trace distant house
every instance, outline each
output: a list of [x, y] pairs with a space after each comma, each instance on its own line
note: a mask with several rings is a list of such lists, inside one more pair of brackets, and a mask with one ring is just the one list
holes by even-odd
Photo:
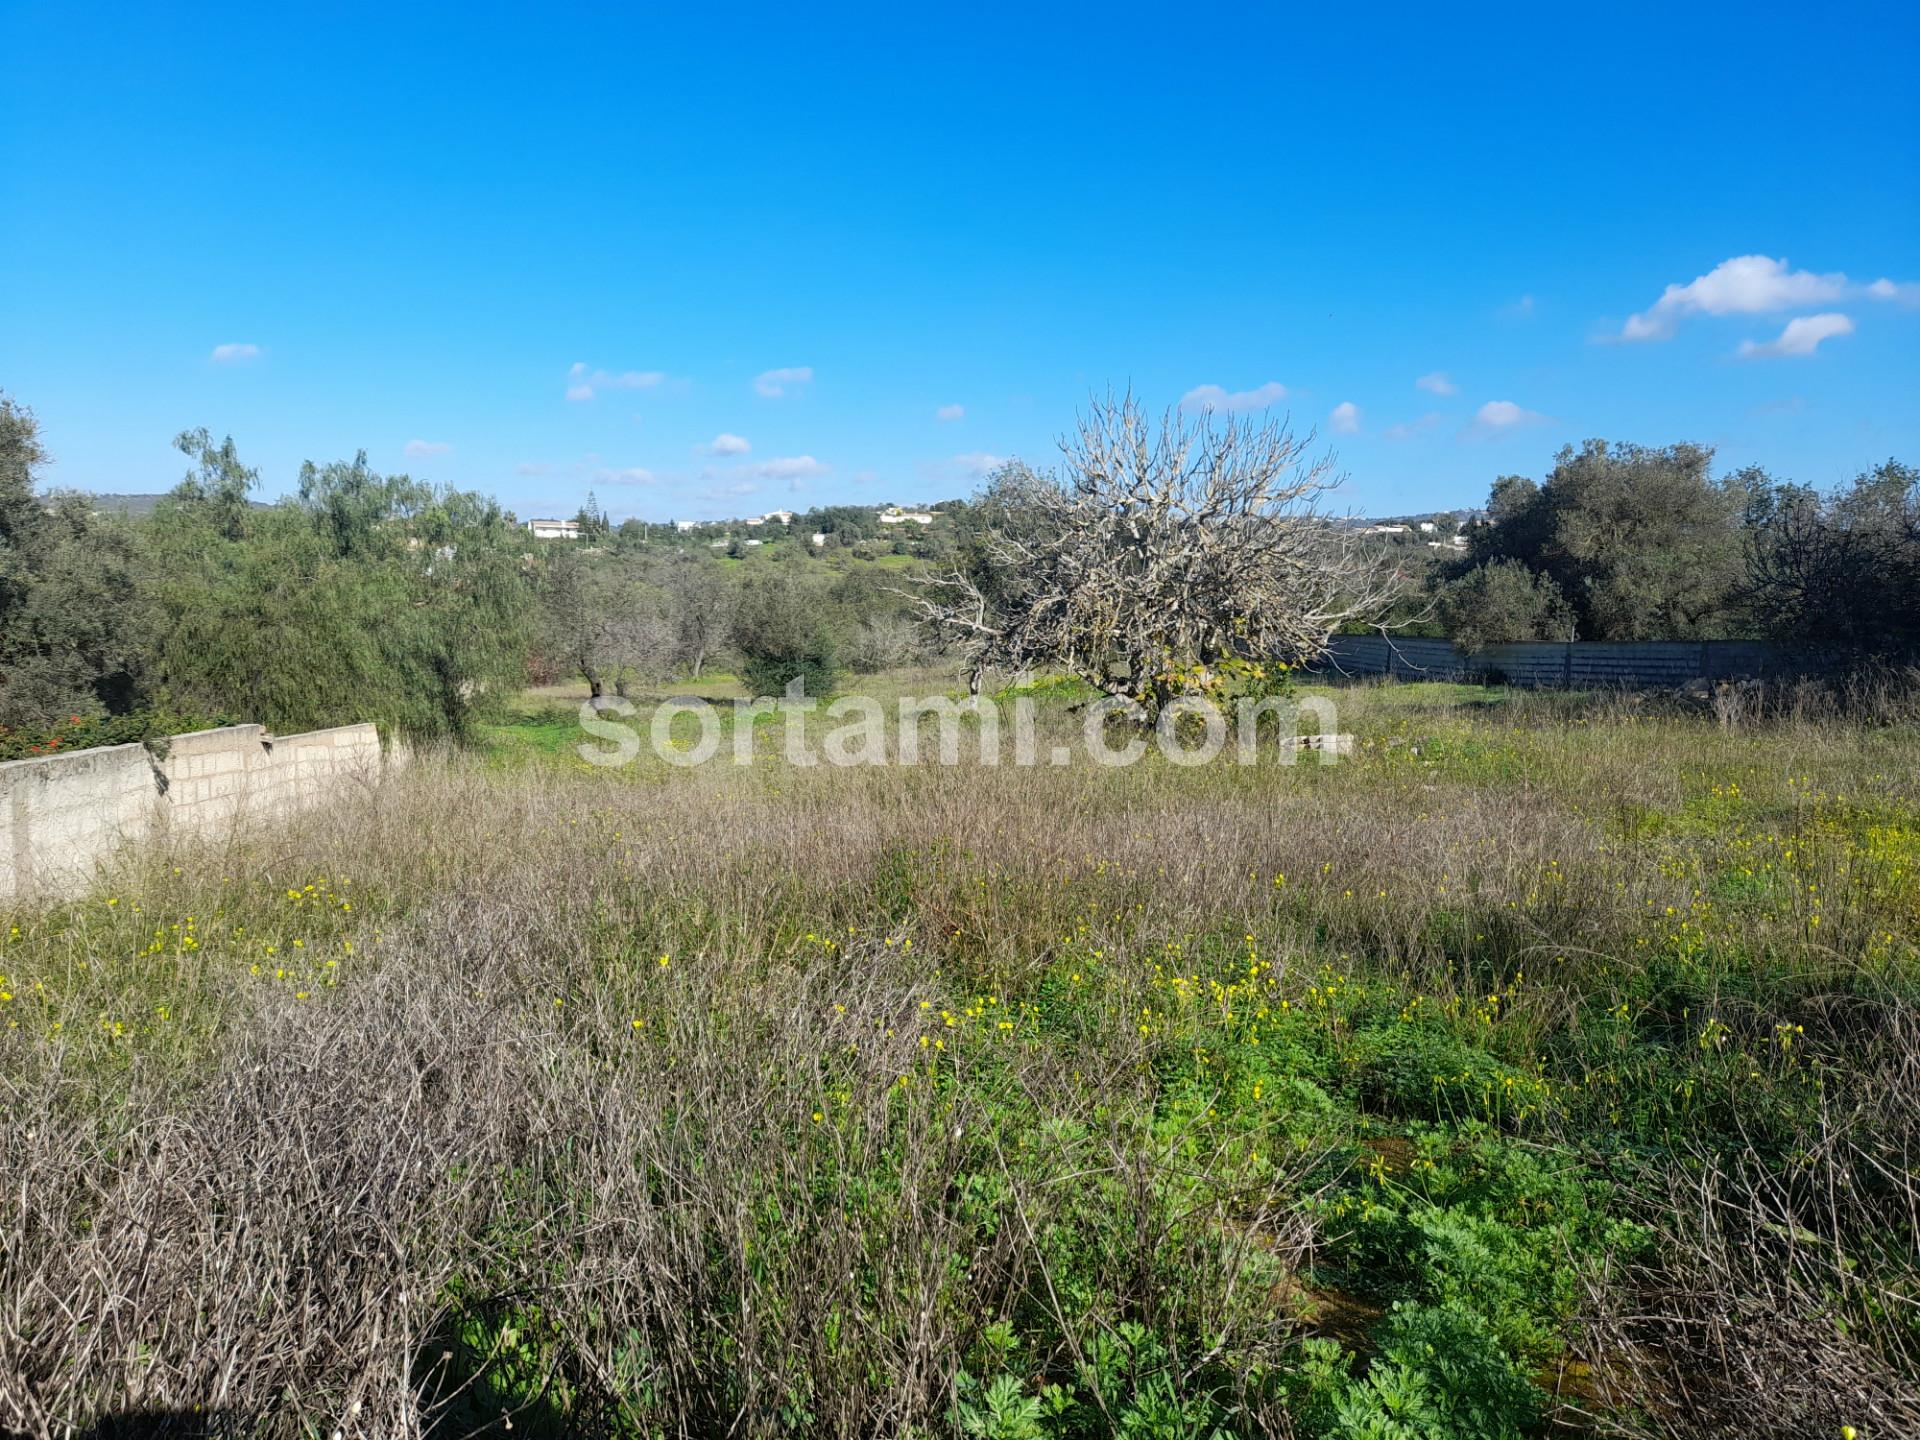
[[913, 523], [925, 526], [933, 524], [935, 516], [928, 512], [905, 511], [897, 507], [890, 507], [878, 514], [877, 518], [881, 524], [892, 524]]
[[1366, 528], [1362, 533], [1377, 535], [1393, 535], [1410, 533], [1410, 527], [1403, 524], [1376, 524]]
[[557, 539], [576, 540], [581, 537], [581, 527], [576, 520], [548, 519], [532, 519], [526, 522], [526, 527], [536, 539], [543, 540]]
[[778, 524], [790, 524], [794, 517], [794, 512], [787, 510], [776, 510], [771, 512], [767, 512], [762, 518], [765, 523]]
[[692, 532], [700, 522], [689, 520], [676, 520], [674, 524], [676, 531], [682, 533]]
[[822, 547], [826, 544], [828, 536], [826, 532], [814, 532], [811, 536], [811, 543], [816, 547]]
[[1417, 523], [1417, 528], [1420, 532], [1429, 534], [1437, 532], [1438, 527], [1436, 523], [1431, 521], [1422, 521]]
[[763, 526], [766, 523], [764, 517], [748, 517], [743, 522], [746, 526], [753, 527]]

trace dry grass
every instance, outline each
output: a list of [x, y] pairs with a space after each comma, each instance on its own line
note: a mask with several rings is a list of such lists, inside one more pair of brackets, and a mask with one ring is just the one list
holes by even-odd
[[[490, 1427], [612, 1434], [933, 1434], [960, 1424], [956, 1372], [1073, 1387], [1092, 1434], [1160, 1383], [1234, 1434], [1328, 1429], [1304, 1383], [1316, 1285], [1358, 1253], [1348, 1203], [1407, 1192], [1362, 1142], [1403, 1131], [1444, 1157], [1490, 1143], [1576, 1165], [1606, 1214], [1658, 1238], [1577, 1259], [1579, 1304], [1541, 1320], [1596, 1378], [1542, 1403], [1562, 1420], [1644, 1434], [1896, 1434], [1915, 1417], [1915, 968], [1920, 940], [1920, 806], [1913, 730], [1785, 722], [1748, 729], [1521, 697], [1481, 710], [1379, 689], [1342, 696], [1363, 753], [1335, 768], [793, 771], [777, 765], [617, 775], [439, 761], [283, 833], [139, 858], [88, 901], [22, 916], [1, 957], [0, 1429], [66, 1437], [118, 1415], [179, 1414], [184, 1434], [457, 1434]], [[1418, 1117], [1374, 1055], [1393, 1024], [1504, 1066], [1526, 1096]], [[1100, 1358], [1133, 1325], [1165, 1350], [1151, 1365]], [[1281, 1086], [1285, 1046], [1328, 1105]]]

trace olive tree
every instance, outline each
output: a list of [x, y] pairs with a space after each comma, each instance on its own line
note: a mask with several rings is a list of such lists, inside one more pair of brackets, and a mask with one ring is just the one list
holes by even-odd
[[1920, 658], [1920, 470], [1892, 459], [1856, 477], [1848, 488], [1827, 496], [1789, 483], [1759, 490], [1750, 508], [1744, 601], [1759, 632], [1788, 643], [1815, 645], [1847, 657], [1911, 663]]
[[1496, 559], [1475, 567], [1443, 588], [1438, 598], [1438, 612], [1446, 633], [1461, 649], [1474, 654], [1493, 646], [1522, 642], [1571, 638], [1574, 625], [1573, 612], [1551, 578], [1530, 570], [1518, 560]]
[[646, 582], [642, 568], [624, 557], [609, 557], [562, 543], [547, 553], [543, 587], [544, 641], [548, 651], [587, 681], [592, 698], [603, 696], [610, 685], [623, 695], [634, 679], [657, 678], [671, 668], [677, 639], [668, 595]]
[[0, 726], [41, 727], [72, 714], [123, 713], [143, 701], [145, 609], [138, 592], [137, 559], [129, 526], [95, 515], [83, 496], [42, 496], [36, 486], [46, 458], [33, 412], [0, 394]]
[[692, 556], [674, 559], [665, 566], [660, 581], [671, 596], [677, 633], [677, 652], [693, 679], [699, 679], [706, 662], [728, 639], [738, 598], [737, 589], [718, 562], [705, 558]]
[[920, 582], [920, 616], [960, 648], [977, 685], [981, 669], [1056, 667], [1141, 706], [1151, 718], [1180, 695], [1213, 690], [1225, 665], [1306, 662], [1323, 651], [1332, 632], [1345, 624], [1379, 622], [1405, 581], [1392, 554], [1319, 508], [1339, 480], [1331, 456], [1309, 454], [1313, 437], [1297, 438], [1283, 419], [1189, 419], [1171, 411], [1157, 423], [1130, 397], [1095, 403], [1063, 442], [1063, 474], [1044, 477], [1016, 463], [998, 472], [977, 506], [960, 562]]
[[761, 574], [743, 586], [733, 617], [732, 644], [742, 657], [741, 676], [750, 696], [782, 696], [796, 680], [804, 694], [820, 698], [833, 692], [839, 673], [838, 647], [818, 588], [796, 579], [788, 567], [780, 567], [790, 572]]
[[[1476, 570], [1511, 561], [1537, 577], [1533, 602], [1557, 597], [1571, 613], [1572, 631], [1579, 639], [1619, 641], [1711, 638], [1727, 633], [1741, 569], [1744, 512], [1759, 480], [1752, 471], [1713, 478], [1711, 449], [1687, 443], [1658, 448], [1590, 440], [1579, 448], [1563, 447], [1543, 485], [1513, 475], [1496, 480], [1488, 503], [1488, 524], [1472, 529], [1466, 554], [1436, 575], [1437, 584], [1488, 592], [1528, 602], [1511, 576], [1474, 579]], [[1565, 637], [1557, 613], [1546, 620], [1557, 637]]]

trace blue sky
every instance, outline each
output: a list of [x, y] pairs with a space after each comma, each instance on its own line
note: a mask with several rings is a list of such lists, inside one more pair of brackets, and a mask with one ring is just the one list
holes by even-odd
[[1715, 444], [1722, 459], [1825, 486], [1893, 453], [1920, 461], [1920, 89], [1910, 82], [1920, 28], [1912, 7], [1435, 7], [1335, 16], [1331, 8], [699, 7], [97, 6], [0, 0], [0, 387], [38, 411], [58, 485], [137, 491], [167, 488], [184, 468], [168, 441], [189, 425], [231, 434], [279, 494], [303, 461], [367, 451], [375, 466], [493, 491], [522, 515], [572, 511], [591, 487], [611, 513], [659, 519], [965, 494], [996, 456], [1044, 462], [1088, 395], [1127, 385], [1153, 404], [1254, 404], [1268, 398], [1335, 449], [1351, 477], [1343, 504], [1372, 514], [1479, 502], [1498, 473], [1543, 474], [1558, 446], [1587, 437]]

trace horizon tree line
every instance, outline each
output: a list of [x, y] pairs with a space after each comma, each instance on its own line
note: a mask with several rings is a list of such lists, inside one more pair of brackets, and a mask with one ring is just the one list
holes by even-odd
[[46, 456], [32, 412], [0, 394], [0, 759], [80, 736], [95, 744], [240, 718], [287, 730], [373, 718], [390, 732], [463, 743], [485, 713], [529, 680], [582, 679], [594, 696], [730, 666], [758, 693], [777, 694], [796, 676], [821, 694], [845, 671], [956, 659], [977, 687], [985, 671], [1061, 670], [1152, 715], [1185, 697], [1273, 686], [1341, 629], [1440, 630], [1469, 650], [1523, 639], [1688, 639], [1748, 635], [1829, 649], [1862, 662], [1920, 662], [1920, 470], [1891, 459], [1826, 495], [1750, 468], [1715, 477], [1708, 447], [1589, 443], [1561, 450], [1544, 480], [1501, 476], [1459, 556], [1369, 538], [1328, 512], [1338, 468], [1280, 420], [1151, 418], [1131, 396], [1095, 402], [1064, 441], [1058, 471], [1004, 464], [970, 501], [943, 504], [947, 519], [899, 576], [870, 565], [858, 506], [813, 512], [849, 538], [824, 557], [792, 537], [743, 562], [598, 512], [591, 540], [533, 546], [493, 497], [373, 471], [365, 458], [302, 466], [294, 495], [262, 506], [257, 472], [204, 428], [177, 437], [188, 471], [145, 519], [96, 514], [82, 496], [39, 493]]

